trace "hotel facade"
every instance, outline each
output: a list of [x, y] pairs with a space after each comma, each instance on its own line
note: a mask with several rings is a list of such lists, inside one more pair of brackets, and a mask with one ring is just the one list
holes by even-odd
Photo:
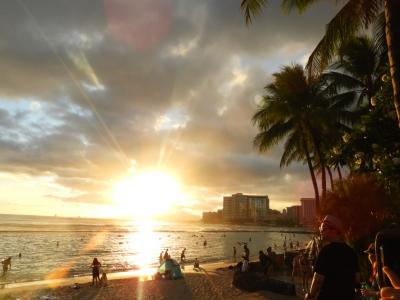
[[301, 197], [300, 202], [301, 205], [296, 205], [289, 207], [287, 207], [284, 211], [284, 213], [288, 218], [297, 223], [304, 226], [314, 226], [316, 223], [316, 211], [315, 198], [302, 198]]
[[269, 199], [267, 195], [245, 195], [241, 193], [237, 193], [230, 196], [225, 196], [223, 199], [223, 220], [227, 222], [246, 221], [250, 221], [255, 222], [260, 221], [264, 221], [267, 219], [267, 215], [269, 208]]

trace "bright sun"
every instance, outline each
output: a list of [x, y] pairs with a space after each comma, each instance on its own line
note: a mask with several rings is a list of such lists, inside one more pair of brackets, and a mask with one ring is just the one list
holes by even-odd
[[114, 185], [113, 198], [118, 204], [122, 212], [127, 215], [131, 215], [137, 217], [142, 217], [147, 218], [159, 214], [164, 214], [181, 195], [180, 187], [177, 181], [169, 175], [160, 171], [149, 171], [141, 173], [136, 176], [121, 181]]

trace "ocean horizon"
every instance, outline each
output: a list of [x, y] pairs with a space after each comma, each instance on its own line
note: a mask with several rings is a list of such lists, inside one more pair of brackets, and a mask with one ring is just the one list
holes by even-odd
[[[233, 247], [237, 247], [237, 258], [241, 256], [243, 243], [247, 243], [253, 255], [257, 254], [260, 249], [265, 251], [268, 246], [274, 247], [276, 252], [283, 252], [283, 242], [286, 237], [288, 249], [291, 241], [293, 249], [298, 242], [302, 247], [309, 241], [313, 233], [307, 229], [250, 225], [214, 224], [204, 224], [200, 222], [186, 222], [182, 223], [159, 221], [148, 223], [133, 222], [128, 220], [112, 219], [75, 218], [48, 216], [9, 215], [0, 214], [0, 258], [12, 256], [12, 269], [0, 278], [0, 284], [4, 284], [89, 275], [91, 271], [90, 265], [94, 257], [98, 258], [102, 264], [103, 271], [109, 273], [157, 267], [159, 262], [158, 258], [161, 251], [168, 249], [171, 257], [179, 261], [182, 249], [186, 248], [186, 260], [189, 265], [197, 257], [201, 263], [220, 261], [233, 261]], [[202, 244], [207, 240], [207, 246]]]

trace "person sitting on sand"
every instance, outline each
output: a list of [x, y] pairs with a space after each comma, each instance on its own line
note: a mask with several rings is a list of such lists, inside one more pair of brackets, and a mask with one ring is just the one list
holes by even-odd
[[3, 274], [4, 274], [9, 270], [11, 269], [11, 256], [10, 256], [6, 258], [2, 261], [3, 269]]
[[101, 264], [96, 257], [95, 259], [94, 257], [92, 264], [91, 263], [92, 271], [92, 285], [93, 287], [95, 281], [96, 283], [96, 284], [101, 281], [99, 276]]
[[103, 286], [107, 286], [108, 280], [106, 272], [103, 272], [100, 281], [101, 279], [101, 282]]
[[195, 257], [194, 265], [194, 269], [199, 269], [200, 268], [198, 259], [196, 258]]

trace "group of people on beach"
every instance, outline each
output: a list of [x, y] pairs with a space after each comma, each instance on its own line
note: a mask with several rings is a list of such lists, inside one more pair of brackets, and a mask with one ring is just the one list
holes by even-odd
[[[312, 269], [313, 275], [311, 285], [306, 294], [304, 300], [312, 299], [327, 300], [335, 299], [352, 300], [356, 299], [358, 290], [364, 299], [385, 299], [400, 300], [400, 281], [393, 272], [385, 267], [383, 270], [391, 281], [393, 287], [386, 287], [379, 289], [376, 283], [376, 265], [375, 246], [372, 242], [364, 253], [367, 253], [372, 267], [372, 273], [370, 278], [371, 286], [362, 286], [360, 280], [360, 270], [356, 253], [351, 247], [344, 242], [344, 225], [340, 219], [331, 215], [326, 215], [319, 228], [322, 244], [313, 264]], [[300, 258], [300, 265], [303, 258], [304, 260], [304, 253]]]
[[[171, 259], [172, 259], [170, 254], [169, 253], [169, 249], [164, 250], [166, 251], [161, 251], [160, 255], [159, 256], [159, 264], [162, 265], [166, 260]], [[181, 268], [184, 269], [184, 266], [186, 262], [186, 248], [183, 248], [180, 255], [180, 260]], [[200, 264], [198, 258], [195, 258], [194, 263], [194, 269], [198, 269], [200, 268]]]
[[[393, 287], [386, 287], [379, 289], [377, 282], [377, 268], [375, 248], [375, 244], [371, 243], [368, 248], [364, 251], [367, 255], [372, 269], [370, 280], [370, 284], [361, 284], [360, 275], [360, 270], [356, 253], [353, 248], [346, 244], [344, 240], [345, 229], [341, 220], [335, 216], [327, 215], [323, 220], [319, 228], [321, 239], [321, 243], [315, 253], [304, 249], [299, 249], [297, 254], [293, 259], [292, 264], [293, 268], [292, 273], [293, 277], [300, 275], [302, 279], [302, 285], [305, 300], [315, 299], [322, 300], [346, 300], [363, 299], [365, 300], [386, 299], [400, 300], [400, 280], [393, 272], [386, 267], [382, 269], [391, 282]], [[262, 272], [269, 278], [271, 270], [276, 262], [276, 255], [269, 246], [267, 252], [259, 251], [258, 271]], [[242, 260], [238, 265], [237, 269], [242, 272], [247, 272], [249, 267], [250, 251], [246, 242], [243, 246]], [[236, 256], [236, 247], [233, 246], [234, 256]], [[312, 277], [311, 285], [309, 287], [309, 281]], [[252, 267], [258, 264], [252, 263]]]
[[98, 260], [97, 258], [94, 258], [91, 265], [92, 271], [92, 287], [96, 282], [96, 285], [100, 283], [104, 284], [102, 285], [107, 285], [107, 276], [106, 272], [103, 272], [101, 278], [100, 277], [100, 269], [102, 266], [102, 265]]

